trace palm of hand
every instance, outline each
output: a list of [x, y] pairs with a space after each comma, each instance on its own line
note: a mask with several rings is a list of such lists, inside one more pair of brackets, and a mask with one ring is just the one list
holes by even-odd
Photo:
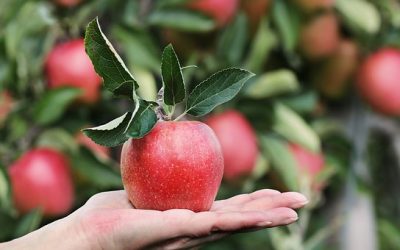
[[248, 194], [239, 195], [229, 199], [214, 202], [210, 211], [197, 213], [183, 209], [175, 209], [164, 211], [134, 209], [128, 200], [125, 191], [116, 191], [101, 193], [94, 196], [81, 208], [75, 212], [85, 238], [91, 243], [92, 248], [97, 249], [186, 249], [200, 245], [206, 242], [213, 241], [235, 232], [251, 229], [260, 229], [289, 224], [297, 220], [297, 214], [293, 209], [302, 207], [307, 203], [307, 199], [301, 194], [292, 192], [284, 193], [267, 189]]

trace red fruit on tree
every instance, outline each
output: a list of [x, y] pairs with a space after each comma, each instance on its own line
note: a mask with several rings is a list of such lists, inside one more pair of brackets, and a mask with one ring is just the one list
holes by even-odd
[[258, 154], [257, 138], [253, 129], [250, 124], [242, 114], [234, 110], [230, 110], [220, 114], [216, 114], [209, 117], [206, 122], [214, 131], [221, 145], [224, 159], [224, 179], [231, 181], [243, 176], [248, 175], [253, 171]]
[[85, 51], [83, 39], [77, 39], [62, 43], [57, 45], [49, 54], [46, 61], [45, 66], [48, 83], [49, 88], [55, 88], [63, 86], [70, 86], [80, 88], [83, 92], [80, 98], [81, 101], [87, 103], [93, 103], [97, 101], [100, 93], [101, 79], [96, 73], [90, 60]]
[[84, 133], [79, 132], [75, 137], [78, 143], [82, 145], [91, 150], [94, 154], [103, 159], [109, 159], [110, 157], [110, 148], [103, 146], [100, 145], [91, 140], [91, 139], [83, 134]]
[[55, 0], [56, 3], [61, 6], [66, 7], [73, 7], [79, 4], [82, 0]]
[[304, 56], [312, 60], [320, 59], [328, 56], [333, 54], [337, 48], [340, 40], [339, 29], [338, 21], [336, 17], [333, 13], [328, 13], [317, 17], [308, 22], [303, 26], [301, 30], [299, 43], [299, 47]]
[[322, 154], [312, 152], [296, 144], [289, 144], [289, 149], [293, 155], [296, 163], [299, 168], [300, 172], [301, 173], [309, 177], [311, 181], [312, 186], [316, 189], [320, 189], [323, 184], [316, 181], [318, 175], [324, 168], [324, 158]]
[[365, 61], [361, 65], [358, 76], [357, 86], [361, 94], [372, 107], [378, 111], [390, 115], [400, 115], [400, 50], [393, 48], [383, 48], [367, 57]]
[[312, 12], [321, 9], [330, 9], [334, 7], [335, 1], [336, 0], [294, 0], [294, 1], [300, 8], [306, 12]]
[[144, 209], [166, 210], [175, 208], [188, 209], [196, 212], [209, 210], [216, 196], [223, 174], [223, 158], [219, 142], [211, 129], [203, 123], [195, 121], [185, 121], [179, 122], [163, 121], [157, 123], [150, 133], [140, 139], [129, 139], [123, 146], [121, 157], [121, 171], [123, 183], [129, 199], [135, 208]]
[[191, 0], [188, 4], [189, 8], [194, 10], [199, 11], [213, 18], [216, 22], [219, 27], [224, 26], [230, 22], [236, 13], [238, 6], [238, 0]]
[[39, 148], [28, 151], [9, 168], [9, 172], [12, 188], [14, 201], [17, 208], [20, 212], [25, 213], [37, 208], [41, 208], [44, 215], [51, 216], [58, 216], [67, 213], [73, 205], [74, 197], [73, 185], [70, 173], [70, 167], [66, 158], [60, 152], [47, 148]]
[[3, 91], [1, 92], [0, 93], [0, 123], [1, 123], [5, 120], [12, 108], [14, 102], [12, 97], [8, 91]]

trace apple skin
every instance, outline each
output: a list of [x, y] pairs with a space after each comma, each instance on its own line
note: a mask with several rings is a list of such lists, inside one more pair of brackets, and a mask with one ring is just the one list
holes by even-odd
[[322, 154], [312, 152], [304, 148], [299, 145], [291, 143], [288, 147], [293, 156], [298, 167], [299, 167], [300, 173], [304, 174], [310, 177], [313, 189], [316, 190], [320, 190], [325, 184], [316, 182], [317, 175], [323, 171], [325, 165], [324, 162], [324, 158]]
[[167, 121], [159, 121], [150, 133], [140, 139], [131, 139], [124, 143], [121, 155], [121, 170], [122, 180], [129, 199], [135, 208], [142, 209], [166, 210], [171, 209], [187, 209], [197, 212], [209, 210], [216, 196], [223, 174], [223, 157], [219, 143], [213, 131], [203, 123], [195, 121], [181, 121], [177, 122]]
[[188, 2], [188, 8], [198, 11], [213, 18], [216, 22], [218, 27], [222, 27], [228, 24], [232, 19], [236, 13], [239, 6], [238, 0], [192, 0]]
[[364, 98], [375, 110], [388, 115], [400, 115], [400, 50], [393, 48], [383, 48], [378, 51], [368, 56], [362, 64], [358, 73], [357, 87]]
[[45, 69], [48, 82], [48, 86], [50, 89], [64, 86], [68, 86], [80, 88], [83, 92], [79, 100], [85, 103], [94, 103], [98, 100], [100, 95], [101, 79], [96, 73], [90, 59], [85, 52], [84, 41], [83, 39], [75, 39], [77, 40], [72, 40], [56, 45], [48, 55], [45, 64]]
[[26, 213], [36, 208], [41, 208], [45, 216], [58, 216], [63, 215], [70, 211], [74, 201], [74, 190], [70, 172], [70, 167], [68, 162], [64, 155], [50, 148], [37, 148], [27, 152], [18, 159], [9, 169], [9, 174], [11, 182], [14, 201], [17, 209], [22, 213]]
[[73, 7], [79, 4], [82, 0], [55, 0], [56, 3], [61, 6], [66, 7]]
[[76, 134], [75, 138], [78, 143], [84, 146], [90, 150], [96, 155], [102, 159], [109, 159], [110, 157], [110, 148], [103, 146], [100, 145], [91, 140], [90, 138], [86, 136], [81, 132], [80, 132]]
[[311, 20], [303, 25], [300, 32], [299, 48], [303, 55], [308, 59], [313, 60], [317, 60], [329, 56], [333, 54], [337, 48], [340, 40], [339, 27], [338, 21], [336, 16], [332, 13], [327, 13], [316, 17]]
[[0, 92], [0, 124], [2, 124], [4, 120], [5, 120], [12, 109], [14, 105], [14, 101], [11, 95], [8, 91], [5, 90]]
[[346, 91], [349, 81], [355, 74], [359, 63], [359, 50], [358, 45], [354, 42], [350, 40], [341, 40], [335, 53], [319, 66], [315, 66], [314, 78], [314, 82], [320, 92], [326, 97], [334, 99], [342, 97]]
[[227, 181], [234, 181], [241, 177], [251, 174], [255, 165], [259, 151], [258, 150], [256, 134], [247, 119], [240, 113], [234, 110], [229, 110], [222, 113], [210, 116], [205, 122], [213, 129], [221, 145], [224, 159], [224, 179]]
[[331, 9], [334, 7], [335, 1], [336, 0], [294, 0], [294, 1], [303, 11], [308, 12], [314, 12], [318, 10], [325, 9]]

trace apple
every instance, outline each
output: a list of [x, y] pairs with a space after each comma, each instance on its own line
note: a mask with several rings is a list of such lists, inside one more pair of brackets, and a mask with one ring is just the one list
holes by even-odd
[[78, 132], [75, 137], [77, 142], [90, 150], [97, 156], [102, 159], [109, 159], [110, 157], [110, 148], [103, 146], [100, 145], [91, 140], [90, 138], [86, 136], [81, 132]]
[[73, 183], [71, 177], [69, 164], [64, 155], [54, 149], [46, 148], [37, 148], [29, 151], [24, 154], [14, 163], [9, 167], [9, 174], [12, 187], [13, 198], [17, 209], [22, 213], [26, 213], [36, 208], [41, 208], [44, 215], [49, 216], [57, 216], [65, 214], [70, 211], [74, 201]]
[[82, 0], [55, 0], [56, 3], [61, 6], [66, 7], [73, 7], [79, 4]]
[[45, 65], [46, 74], [49, 88], [57, 88], [63, 86], [70, 86], [79, 88], [82, 90], [82, 94], [79, 100], [85, 103], [94, 103], [99, 99], [101, 83], [101, 78], [96, 73], [90, 60], [85, 51], [83, 39], [75, 39], [77, 40], [72, 40], [56, 45], [49, 54], [46, 60]]
[[290, 143], [288, 147], [293, 156], [296, 163], [299, 171], [302, 176], [306, 176], [310, 178], [311, 184], [314, 190], [318, 189], [322, 189], [323, 183], [318, 183], [316, 179], [319, 174], [324, 170], [324, 158], [322, 154], [312, 152], [297, 144]]
[[141, 139], [130, 139], [124, 143], [121, 155], [121, 172], [123, 184], [129, 199], [135, 208], [144, 209], [166, 210], [171, 209], [188, 209], [196, 212], [209, 210], [216, 196], [223, 174], [223, 157], [218, 140], [212, 130], [206, 124], [196, 121], [159, 121], [151, 131]]
[[300, 8], [306, 12], [313, 12], [318, 10], [327, 9], [331, 9], [334, 7], [335, 1], [336, 0], [294, 0], [294, 1]]
[[11, 94], [7, 91], [1, 91], [0, 94], [0, 124], [5, 120], [12, 109], [14, 104], [13, 98], [12, 98]]
[[319, 59], [324, 58], [333, 54], [336, 50], [340, 41], [339, 28], [337, 17], [332, 13], [326, 13], [318, 16], [305, 23], [302, 27], [300, 33], [299, 44], [299, 48], [303, 55], [307, 58], [311, 60], [315, 60]]
[[267, 12], [271, 4], [272, 0], [242, 0], [241, 2], [241, 6], [245, 13], [249, 21], [249, 25], [252, 32], [254, 33], [257, 29], [260, 22], [262, 18]]
[[254, 168], [257, 159], [258, 153], [257, 139], [254, 131], [250, 124], [242, 114], [234, 110], [229, 110], [222, 113], [213, 115], [207, 118], [205, 122], [213, 129], [221, 145], [224, 159], [224, 179], [228, 181], [233, 181], [241, 177], [251, 174]]
[[216, 22], [218, 27], [222, 27], [229, 23], [235, 15], [239, 5], [238, 0], [192, 0], [188, 2], [188, 8], [201, 12], [206, 15], [212, 17]]
[[362, 64], [358, 73], [357, 87], [364, 98], [372, 107], [378, 111], [388, 115], [400, 115], [400, 50], [393, 48], [383, 48], [367, 57]]
[[314, 78], [314, 82], [317, 87], [321, 93], [327, 97], [332, 98], [337, 98], [342, 97], [344, 93], [348, 86], [349, 81], [356, 71], [359, 62], [358, 57], [359, 53], [358, 49], [358, 45], [354, 42], [350, 40], [341, 40], [335, 53], [326, 60], [326, 61], [315, 67]]

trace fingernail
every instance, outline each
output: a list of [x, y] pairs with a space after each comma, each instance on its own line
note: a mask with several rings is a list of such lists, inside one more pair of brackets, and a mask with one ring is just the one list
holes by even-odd
[[309, 200], [303, 200], [305, 201], [298, 202], [293, 205], [296, 207], [302, 207], [309, 203]]
[[288, 218], [285, 222], [285, 224], [289, 224], [294, 222], [298, 220], [298, 219], [297, 215], [296, 217], [292, 217]]
[[259, 227], [264, 227], [272, 225], [272, 221], [262, 221], [264, 222], [260, 222], [255, 225]]

